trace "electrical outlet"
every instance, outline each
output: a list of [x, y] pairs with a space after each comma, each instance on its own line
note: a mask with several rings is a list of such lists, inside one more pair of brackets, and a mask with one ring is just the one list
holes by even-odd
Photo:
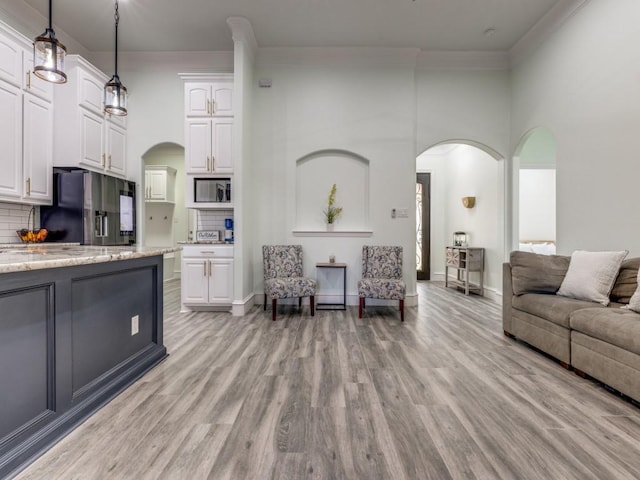
[[408, 210], [407, 208], [398, 208], [397, 211], [397, 217], [400, 218], [408, 218], [409, 215]]
[[139, 317], [140, 316], [136, 315], [131, 318], [131, 336], [136, 335], [139, 331]]

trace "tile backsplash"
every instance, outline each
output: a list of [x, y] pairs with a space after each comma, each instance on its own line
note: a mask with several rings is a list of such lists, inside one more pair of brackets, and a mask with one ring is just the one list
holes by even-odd
[[[15, 231], [24, 228], [31, 228], [30, 222], [28, 221], [29, 213], [32, 207], [31, 205], [27, 205], [7, 203], [0, 202], [0, 244], [17, 243], [21, 243]], [[36, 207], [36, 214], [35, 227], [39, 228], [39, 208]]]
[[[225, 231], [225, 219], [229, 218], [233, 218], [233, 210], [197, 210], [196, 226], [196, 230], [216, 230]], [[192, 235], [195, 239], [195, 230]]]

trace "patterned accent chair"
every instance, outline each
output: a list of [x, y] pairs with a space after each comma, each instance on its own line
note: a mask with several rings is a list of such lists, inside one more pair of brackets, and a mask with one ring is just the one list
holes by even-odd
[[402, 279], [402, 247], [396, 246], [363, 246], [362, 255], [362, 279], [358, 281], [359, 307], [359, 318], [362, 318], [362, 313], [365, 306], [365, 298], [399, 300], [399, 305], [401, 321], [404, 321], [404, 300], [407, 287]]
[[276, 321], [277, 305], [277, 300], [285, 298], [299, 298], [299, 309], [302, 305], [302, 297], [310, 296], [310, 303], [311, 317], [315, 312], [315, 302], [316, 280], [309, 278], [303, 277], [303, 254], [301, 245], [263, 245], [264, 282], [264, 308], [266, 312], [267, 296], [272, 300], [272, 320]]

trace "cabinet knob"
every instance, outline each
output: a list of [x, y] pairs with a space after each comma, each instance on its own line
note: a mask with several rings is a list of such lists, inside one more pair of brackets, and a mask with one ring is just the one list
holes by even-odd
[[215, 170], [215, 157], [213, 154], [211, 157], [211, 171], [214, 172]]
[[31, 87], [30, 74], [31, 74], [30, 70], [27, 70], [26, 75], [26, 85], [27, 89], [30, 89]]
[[26, 180], [27, 197], [28, 196], [30, 196], [31, 190], [31, 180], [29, 176]]
[[215, 108], [216, 106], [215, 99], [212, 99], [211, 102], [211, 114], [215, 114]]
[[110, 170], [112, 167], [112, 157], [110, 154], [108, 157], [109, 162], [108, 167]]
[[106, 161], [106, 155], [103, 153], [101, 156], [101, 166], [104, 167], [105, 167]]

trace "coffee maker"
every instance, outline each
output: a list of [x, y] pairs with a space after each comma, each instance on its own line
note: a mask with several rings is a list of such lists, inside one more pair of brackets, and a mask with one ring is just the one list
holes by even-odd
[[234, 241], [233, 220], [232, 218], [226, 218], [225, 221], [224, 242], [232, 242]]

